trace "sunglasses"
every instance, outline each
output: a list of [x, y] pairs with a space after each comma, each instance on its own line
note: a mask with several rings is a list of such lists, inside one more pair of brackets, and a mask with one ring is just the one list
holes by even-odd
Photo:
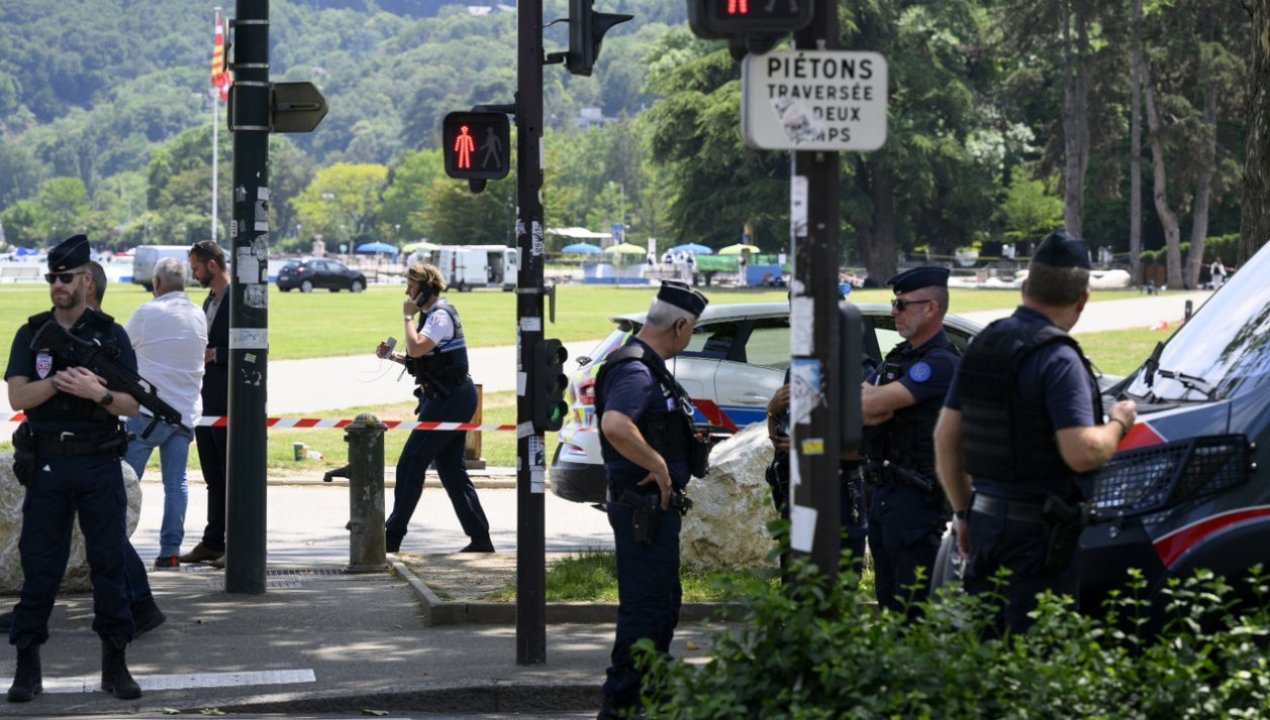
[[919, 299], [907, 300], [896, 298], [891, 301], [891, 306], [898, 312], [904, 312], [907, 307], [911, 305], [934, 302], [932, 299]]
[[49, 285], [53, 285], [58, 282], [65, 285], [71, 284], [77, 275], [84, 274], [80, 271], [79, 272], [47, 273], [43, 276]]

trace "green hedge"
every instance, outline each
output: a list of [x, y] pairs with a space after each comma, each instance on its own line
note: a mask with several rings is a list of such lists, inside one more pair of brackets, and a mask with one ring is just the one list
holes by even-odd
[[1134, 574], [1129, 591], [1108, 603], [1106, 618], [1094, 619], [1075, 612], [1068, 600], [1042, 595], [1034, 627], [1026, 634], [988, 640], [990, 602], [958, 592], [942, 592], [940, 602], [917, 605], [917, 619], [910, 621], [901, 613], [874, 610], [869, 597], [854, 588], [856, 578], [847, 571], [831, 586], [805, 562], [794, 569], [798, 582], [791, 587], [774, 589], [755, 582], [735, 588], [750, 616], [740, 630], [717, 635], [710, 650], [712, 661], [703, 665], [680, 662], [652, 653], [650, 644], [642, 641], [639, 657], [650, 673], [645, 695], [648, 717], [686, 718], [1160, 718], [1266, 718], [1270, 712], [1270, 673], [1264, 648], [1270, 635], [1269, 586], [1257, 567], [1250, 589], [1259, 601], [1249, 616], [1232, 613], [1232, 588], [1210, 574], [1170, 583], [1162, 592], [1169, 619], [1158, 634], [1147, 633], [1146, 581]]

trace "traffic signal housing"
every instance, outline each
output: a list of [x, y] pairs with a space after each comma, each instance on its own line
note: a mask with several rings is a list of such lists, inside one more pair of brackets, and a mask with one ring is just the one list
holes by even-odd
[[495, 180], [507, 177], [510, 167], [510, 123], [506, 114], [498, 112], [451, 112], [443, 118], [442, 141], [446, 175], [455, 178], [473, 180]]
[[716, 39], [743, 36], [782, 35], [802, 29], [810, 23], [813, 17], [813, 0], [691, 0], [688, 5], [689, 24], [693, 32], [699, 37]]
[[533, 425], [536, 432], [556, 431], [560, 430], [568, 413], [569, 408], [563, 397], [568, 381], [567, 377], [564, 373], [564, 364], [568, 357], [568, 353], [560, 340], [543, 338], [534, 346], [534, 387], [532, 395], [533, 407]]
[[600, 52], [603, 37], [613, 26], [633, 19], [633, 15], [610, 13], [598, 13], [593, 10], [593, 0], [570, 0], [570, 13], [569, 50], [565, 58], [566, 69], [573, 75], [592, 76], [593, 66]]

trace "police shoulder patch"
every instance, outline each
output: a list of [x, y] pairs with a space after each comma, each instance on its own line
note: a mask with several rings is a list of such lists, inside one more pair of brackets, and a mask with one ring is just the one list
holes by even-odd
[[932, 376], [932, 370], [930, 365], [924, 361], [919, 361], [910, 367], [908, 374], [911, 379], [916, 382], [925, 382]]

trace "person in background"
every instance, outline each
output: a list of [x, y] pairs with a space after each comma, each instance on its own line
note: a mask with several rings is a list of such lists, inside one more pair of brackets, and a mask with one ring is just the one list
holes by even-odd
[[144, 409], [126, 423], [131, 436], [126, 458], [140, 479], [154, 449], [158, 448], [165, 501], [160, 533], [160, 549], [154, 565], [157, 570], [178, 567], [188, 498], [187, 465], [189, 446], [202, 413], [201, 388], [204, 371], [204, 351], [207, 345], [207, 326], [205, 314], [191, 302], [185, 291], [185, 266], [176, 258], [162, 258], [156, 265], [153, 277], [153, 299], [138, 307], [126, 325], [138, 362], [139, 373], [151, 383], [162, 398], [182, 413], [189, 430], [164, 423], [155, 424], [147, 437], [143, 434], [154, 422]]

